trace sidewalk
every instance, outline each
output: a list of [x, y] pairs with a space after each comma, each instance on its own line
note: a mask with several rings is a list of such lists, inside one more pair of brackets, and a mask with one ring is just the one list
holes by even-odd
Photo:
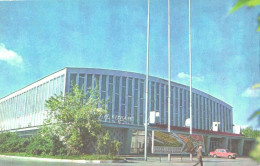
[[[154, 166], [167, 166], [171, 165], [180, 166], [190, 166], [196, 163], [197, 159], [195, 157], [191, 162], [188, 156], [183, 157], [177, 156], [173, 156], [171, 161], [168, 161], [168, 156], [162, 156], [160, 159], [160, 156], [148, 156], [148, 160], [144, 161], [144, 156], [120, 156], [125, 160], [81, 160], [59, 159], [42, 158], [30, 157], [10, 156], [4, 155], [0, 155], [0, 166], [12, 165], [13, 166], [36, 166], [34, 165], [41, 166], [98, 166], [96, 165], [105, 166], [131, 166], [135, 165], [140, 166], [147, 166], [145, 165]], [[256, 162], [249, 158], [226, 159], [224, 158], [213, 158], [207, 157], [202, 160], [208, 166], [260, 166]]]
[[[188, 156], [171, 156], [171, 161], [168, 161], [168, 156], [148, 156], [147, 159], [148, 162], [154, 162], [169, 163], [169, 162], [172, 163], [193, 163], [198, 160], [197, 159], [196, 157], [193, 157], [193, 161], [192, 162]], [[125, 158], [125, 160], [130, 161], [130, 162], [133, 161], [144, 161], [144, 157], [142, 156], [119, 156]]]
[[[121, 160], [80, 160], [62, 159], [58, 159], [44, 158], [32, 157], [16, 156], [0, 155], [0, 158], [7, 158], [31, 161], [41, 161], [48, 162], [67, 163], [77, 163], [81, 164], [90, 163], [126, 163], [139, 162], [141, 163], [146, 161], [144, 161], [144, 157], [139, 155], [124, 155], [118, 156], [123, 159]], [[168, 161], [168, 157], [166, 156], [149, 156], [148, 155], [147, 160], [148, 163], [152, 162], [161, 163], [193, 163], [198, 159], [194, 158], [193, 157], [193, 161], [190, 161], [190, 158], [186, 156], [184, 157], [177, 156], [173, 156], [171, 157], [171, 161]]]
[[89, 163], [124, 163], [128, 162], [125, 160], [79, 160], [63, 159], [58, 159], [44, 158], [32, 157], [16, 156], [0, 155], [0, 157], [16, 159], [25, 160], [38, 161], [51, 162], [68, 163], [82, 163], [80, 164]]

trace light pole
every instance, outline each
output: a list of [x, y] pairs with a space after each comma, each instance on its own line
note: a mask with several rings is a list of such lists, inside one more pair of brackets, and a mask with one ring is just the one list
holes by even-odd
[[[192, 56], [191, 41], [191, 0], [189, 0], [189, 61], [190, 77], [190, 137], [192, 134], [192, 120], [193, 122], [192, 117]], [[190, 160], [192, 160], [192, 153], [190, 153]]]
[[145, 139], [144, 160], [147, 161], [147, 143], [148, 127], [147, 119], [148, 117], [148, 85], [149, 69], [149, 36], [150, 32], [149, 34], [150, 20], [150, 0], [148, 0], [148, 8], [147, 25], [147, 49], [146, 66], [146, 98], [145, 103], [146, 101], [145, 106]]
[[[171, 62], [170, 47], [170, 0], [168, 0], [168, 132], [172, 131], [170, 129], [170, 110], [171, 102], [170, 104], [171, 94], [171, 88], [170, 84], [171, 78]], [[171, 159], [171, 154], [168, 154], [168, 161], [172, 160]]]

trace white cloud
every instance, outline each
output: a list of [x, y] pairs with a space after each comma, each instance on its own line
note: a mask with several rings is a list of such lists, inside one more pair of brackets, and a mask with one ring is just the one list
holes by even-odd
[[23, 60], [21, 56], [20, 56], [15, 52], [11, 50], [8, 50], [3, 43], [0, 43], [0, 61], [4, 61], [13, 66], [22, 67], [23, 65]]
[[[190, 79], [190, 75], [183, 72], [179, 72], [181, 73], [178, 73], [178, 76], [177, 74], [178, 78], [186, 80], [189, 80]], [[192, 81], [203, 82], [204, 81], [204, 77], [202, 76], [198, 77], [200, 76], [192, 76]]]
[[243, 97], [249, 97], [253, 98], [260, 97], [260, 89], [255, 89], [251, 87], [247, 88], [242, 94]]

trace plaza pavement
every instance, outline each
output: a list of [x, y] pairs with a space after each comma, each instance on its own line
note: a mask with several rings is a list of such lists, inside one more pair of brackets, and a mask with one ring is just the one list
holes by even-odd
[[[148, 160], [145, 162], [143, 156], [125, 156], [126, 162], [122, 163], [122, 159], [120, 162], [113, 163], [113, 161], [104, 161], [100, 163], [97, 160], [96, 162], [83, 160], [65, 160], [34, 158], [26, 157], [22, 157], [12, 156], [14, 157], [6, 156], [0, 156], [0, 166], [100, 166], [98, 165], [107, 166], [147, 166], [167, 166], [171, 165], [178, 166], [191, 166], [195, 164], [197, 160], [195, 157], [192, 162], [188, 157], [183, 157], [173, 156], [171, 161], [169, 162], [166, 156], [160, 158], [159, 156], [148, 156]], [[246, 157], [239, 157], [236, 159], [214, 158], [206, 157], [203, 158], [204, 166], [260, 166], [260, 165], [251, 159]]]

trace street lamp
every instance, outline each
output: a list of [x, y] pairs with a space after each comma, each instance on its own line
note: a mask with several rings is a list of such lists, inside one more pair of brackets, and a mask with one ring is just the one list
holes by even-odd
[[[171, 54], [170, 49], [170, 0], [168, 0], [168, 132], [172, 131], [170, 129], [170, 118], [171, 120], [170, 116], [171, 118], [170, 109], [171, 105], [170, 101], [171, 97], [171, 88], [170, 84], [171, 78], [171, 57], [170, 52]], [[168, 161], [172, 160], [171, 159], [171, 154], [168, 154]]]
[[[190, 76], [190, 135], [192, 135], [192, 56], [191, 41], [191, 1], [189, 0], [189, 60]], [[190, 160], [192, 160], [192, 155], [190, 152]]]
[[149, 37], [150, 31], [149, 33], [150, 21], [150, 0], [148, 0], [148, 8], [147, 25], [147, 48], [146, 65], [146, 98], [145, 103], [146, 101], [145, 106], [145, 139], [144, 160], [147, 161], [147, 140], [148, 128], [148, 124], [147, 120], [148, 116], [147, 117], [148, 113], [148, 86], [149, 70]]

